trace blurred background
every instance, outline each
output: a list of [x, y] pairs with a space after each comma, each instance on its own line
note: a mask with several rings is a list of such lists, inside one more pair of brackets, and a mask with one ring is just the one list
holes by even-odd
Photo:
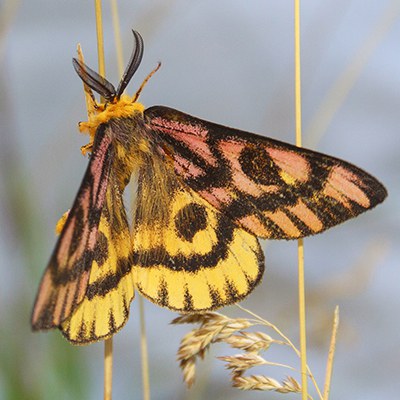
[[[398, 398], [400, 363], [399, 322], [400, 290], [399, 256], [400, 220], [399, 206], [400, 138], [400, 1], [308, 0], [301, 5], [303, 123], [304, 145], [347, 160], [374, 174], [388, 187], [389, 197], [380, 207], [326, 233], [305, 240], [309, 366], [322, 387], [334, 307], [339, 304], [341, 320], [330, 399], [359, 398], [365, 399]], [[57, 333], [32, 334], [29, 325], [31, 309], [39, 281], [55, 243], [54, 227], [60, 216], [70, 207], [88, 163], [78, 149], [88, 141], [77, 132], [77, 122], [86, 118], [81, 82], [72, 68], [71, 59], [76, 53], [76, 43], [81, 43], [87, 64], [97, 71], [95, 23], [93, 3], [74, 0], [68, 2], [3, 0], [0, 4], [0, 312], [0, 399], [100, 399], [103, 391], [103, 343], [74, 348]], [[262, 0], [236, 1], [120, 0], [119, 7], [125, 61], [132, 50], [131, 27], [139, 31], [146, 42], [143, 63], [127, 90], [132, 94], [159, 60], [163, 66], [144, 89], [140, 100], [147, 106], [163, 104], [208, 120], [294, 143], [293, 1]], [[190, 391], [184, 387], [175, 354], [181, 338], [191, 327], [169, 325], [175, 314], [146, 302], [152, 399], [279, 399], [288, 395], [241, 391], [231, 388], [228, 373], [215, 357], [232, 351], [216, 344], [198, 368], [197, 382]], [[279, 326], [297, 343], [297, 242], [263, 242], [268, 266], [262, 284], [243, 305]], [[138, 306], [134, 300], [130, 321], [114, 339], [114, 399], [141, 398], [141, 383]], [[118, 76], [110, 4], [105, 0], [103, 9], [107, 78], [117, 84]], [[298, 361], [290, 352], [277, 349], [265, 354], [266, 359], [294, 365]], [[288, 372], [270, 366], [254, 371], [282, 380]], [[234, 306], [223, 310], [229, 316], [246, 316]]]

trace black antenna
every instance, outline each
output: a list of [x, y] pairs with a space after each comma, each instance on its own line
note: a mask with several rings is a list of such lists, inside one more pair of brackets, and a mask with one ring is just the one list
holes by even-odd
[[135, 41], [135, 46], [129, 62], [120, 82], [117, 91], [115, 88], [110, 82], [76, 58], [73, 58], [73, 65], [75, 70], [84, 83], [93, 90], [110, 102], [115, 99], [119, 99], [132, 77], [138, 68], [141, 62], [143, 56], [144, 44], [142, 37], [138, 32], [133, 30], [133, 33]]
[[135, 42], [135, 46], [128, 64], [117, 89], [116, 93], [116, 97], [119, 98], [124, 91], [130, 80], [138, 68], [141, 62], [143, 55], [144, 47], [144, 43], [142, 38], [140, 34], [136, 31], [132, 30], [134, 37]]
[[116, 91], [113, 85], [103, 77], [88, 67], [84, 63], [77, 59], [73, 57], [73, 65], [75, 70], [84, 83], [102, 96], [108, 101], [112, 101], [116, 96]]

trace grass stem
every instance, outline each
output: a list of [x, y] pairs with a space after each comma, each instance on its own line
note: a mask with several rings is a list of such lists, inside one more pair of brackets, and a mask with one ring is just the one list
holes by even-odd
[[104, 43], [103, 31], [102, 16], [102, 4], [101, 0], [95, 0], [95, 4], [96, 26], [97, 43], [98, 59], [98, 74], [105, 78], [105, 66]]
[[[298, 286], [299, 308], [300, 349], [302, 392], [302, 400], [308, 400], [308, 387], [306, 345], [306, 328], [305, 303], [304, 251], [303, 239], [298, 239]], [[300, 0], [294, 0], [294, 18], [295, 64], [295, 99], [296, 143], [297, 146], [301, 147], [302, 143], [302, 126], [301, 103], [301, 85], [300, 52]]]
[[143, 395], [143, 400], [150, 400], [150, 387], [149, 372], [148, 349], [146, 331], [144, 312], [144, 304], [142, 296], [138, 296], [139, 305], [140, 313], [140, 331], [141, 343], [142, 373]]
[[336, 346], [336, 342], [337, 334], [339, 323], [339, 308], [337, 305], [334, 312], [334, 318], [331, 339], [329, 349], [327, 362], [326, 369], [324, 389], [323, 398], [324, 400], [328, 400], [329, 398], [331, 382], [333, 366], [334, 357]]
[[110, 0], [111, 6], [112, 19], [113, 23], [114, 38], [116, 50], [116, 54], [119, 76], [122, 77], [124, 70], [123, 52], [122, 45], [121, 35], [120, 22], [118, 8], [117, 0]]
[[104, 400], [112, 400], [112, 378], [113, 356], [113, 340], [114, 339], [110, 338], [104, 341]]
[[[113, 354], [113, 341], [112, 337], [104, 341], [104, 400], [112, 400], [112, 376]], [[98, 68], [99, 74], [103, 77], [105, 77], [105, 66], [104, 43], [103, 31], [102, 14], [102, 5], [101, 0], [95, 0], [96, 29], [97, 39], [98, 61]]]

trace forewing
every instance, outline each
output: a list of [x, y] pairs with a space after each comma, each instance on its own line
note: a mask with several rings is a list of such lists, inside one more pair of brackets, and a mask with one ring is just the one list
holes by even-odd
[[87, 288], [84, 298], [69, 317], [62, 324], [60, 328], [67, 339], [76, 344], [85, 344], [108, 338], [120, 330], [127, 320], [129, 315], [129, 307], [134, 295], [134, 286], [131, 273], [132, 265], [131, 256], [131, 243], [129, 230], [121, 193], [117, 186], [113, 185], [108, 188], [107, 192], [106, 201], [101, 214], [99, 225], [96, 245]]
[[100, 128], [96, 134], [90, 161], [77, 195], [67, 218], [41, 282], [33, 310], [31, 323], [34, 330], [49, 329], [59, 326], [65, 319], [69, 317], [84, 297], [86, 292], [91, 268], [96, 252], [96, 248], [100, 216], [105, 202], [106, 192], [109, 180], [112, 157], [112, 147], [111, 136], [104, 128]]
[[265, 238], [282, 239], [293, 239], [318, 233], [372, 208], [384, 200], [387, 194], [382, 184], [369, 174], [355, 166], [342, 160], [265, 137], [211, 123], [165, 107], [155, 106], [145, 111], [149, 127], [159, 136], [166, 154], [173, 159], [175, 172], [184, 182], [204, 199], [237, 224], [255, 235]]
[[134, 279], [137, 289], [145, 296], [158, 305], [182, 312], [191, 312], [214, 309], [238, 302], [251, 292], [261, 279], [264, 268], [264, 256], [256, 237], [237, 226], [227, 217], [221, 213], [190, 188], [185, 186], [177, 179], [173, 167], [153, 159], [153, 163], [146, 163], [140, 171], [135, 215], [132, 235], [134, 274]]

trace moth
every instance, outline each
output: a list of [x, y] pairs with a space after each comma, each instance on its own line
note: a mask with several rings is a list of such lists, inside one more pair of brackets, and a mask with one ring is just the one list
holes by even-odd
[[[158, 305], [184, 313], [212, 310], [241, 301], [258, 285], [264, 272], [264, 256], [258, 239], [295, 239], [319, 233], [376, 206], [388, 196], [384, 186], [369, 174], [346, 161], [269, 138], [208, 122], [164, 106], [155, 106], [145, 109], [137, 100], [140, 90], [133, 98], [122, 94], [141, 62], [144, 45], [140, 34], [133, 30], [135, 46], [129, 63], [117, 88], [77, 59], [73, 60], [74, 68], [87, 87], [101, 95], [106, 103], [94, 103], [95, 111], [86, 123], [80, 123], [81, 130], [89, 132], [91, 157], [76, 198], [68, 215], [41, 281], [33, 310], [31, 323], [34, 330], [60, 329], [67, 340], [77, 344], [89, 343], [110, 337], [120, 329], [128, 319], [130, 304], [136, 291]], [[122, 193], [133, 175], [137, 183], [132, 222], [128, 223]]]

